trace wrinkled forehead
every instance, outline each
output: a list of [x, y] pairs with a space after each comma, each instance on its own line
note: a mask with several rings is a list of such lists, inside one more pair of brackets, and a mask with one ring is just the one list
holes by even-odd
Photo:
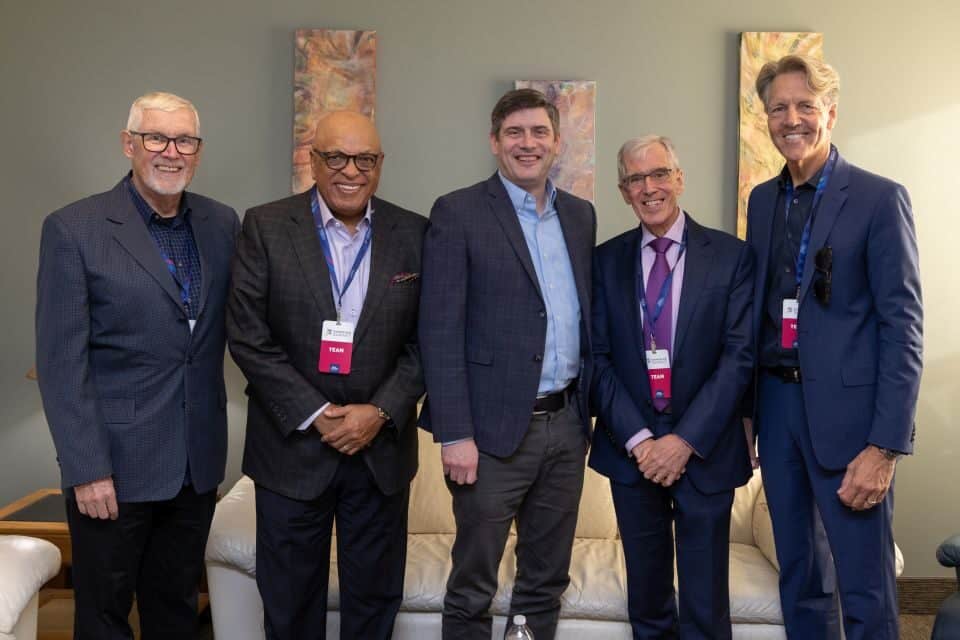
[[161, 133], [171, 137], [182, 135], [197, 135], [197, 124], [195, 115], [190, 109], [182, 108], [169, 111], [157, 109], [144, 109], [139, 128], [145, 132]]

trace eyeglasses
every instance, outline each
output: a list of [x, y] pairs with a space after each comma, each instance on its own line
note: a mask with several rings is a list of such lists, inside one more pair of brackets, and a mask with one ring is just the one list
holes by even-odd
[[621, 185], [629, 189], [637, 189], [645, 186], [648, 177], [654, 185], [659, 185], [665, 183], [676, 169], [663, 167], [656, 169], [646, 174], [638, 173], [632, 174], [622, 179]]
[[311, 153], [322, 158], [329, 169], [337, 171], [344, 169], [352, 159], [357, 170], [364, 172], [372, 171], [377, 165], [383, 154], [363, 153], [351, 155], [343, 153], [339, 151], [325, 152], [312, 148]]
[[144, 149], [151, 152], [162, 153], [168, 148], [170, 142], [173, 142], [177, 151], [182, 155], [195, 155], [199, 150], [202, 142], [202, 138], [184, 135], [171, 138], [159, 133], [148, 133], [129, 130], [129, 134], [142, 137], [141, 138]]
[[832, 247], [828, 246], [823, 246], [815, 255], [816, 280], [814, 282], [814, 292], [816, 299], [824, 305], [828, 305], [831, 299], [832, 287]]

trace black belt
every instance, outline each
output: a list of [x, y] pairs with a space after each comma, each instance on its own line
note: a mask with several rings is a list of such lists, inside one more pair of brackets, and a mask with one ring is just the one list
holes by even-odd
[[798, 384], [802, 382], [801, 368], [797, 367], [777, 366], [779, 367], [764, 367], [762, 371], [782, 380], [784, 382]]
[[570, 384], [564, 390], [537, 397], [534, 404], [532, 413], [535, 415], [558, 411], [564, 408], [567, 403], [567, 398], [574, 388], [575, 384]]

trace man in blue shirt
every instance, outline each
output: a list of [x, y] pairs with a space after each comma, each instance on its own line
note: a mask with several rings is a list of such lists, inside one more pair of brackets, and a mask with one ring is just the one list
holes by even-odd
[[439, 198], [433, 207], [425, 243], [419, 333], [428, 397], [421, 421], [443, 445], [442, 459], [458, 527], [443, 613], [443, 638], [490, 638], [491, 629], [490, 604], [497, 588], [497, 573], [512, 521], [517, 520], [517, 574], [509, 615], [524, 614], [537, 639], [551, 639], [555, 634], [562, 593], [566, 588], [590, 425], [586, 403], [591, 369], [589, 332], [591, 259], [596, 233], [596, 216], [591, 204], [554, 187], [547, 177], [559, 150], [558, 111], [540, 92], [527, 89], [507, 92], [493, 109], [490, 145], [500, 169], [489, 179]]

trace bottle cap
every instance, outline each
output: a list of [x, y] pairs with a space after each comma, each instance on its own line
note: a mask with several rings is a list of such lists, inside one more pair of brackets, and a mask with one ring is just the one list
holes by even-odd
[[526, 624], [526, 617], [521, 614], [516, 614], [513, 619], [513, 623], [518, 626], [522, 626]]

